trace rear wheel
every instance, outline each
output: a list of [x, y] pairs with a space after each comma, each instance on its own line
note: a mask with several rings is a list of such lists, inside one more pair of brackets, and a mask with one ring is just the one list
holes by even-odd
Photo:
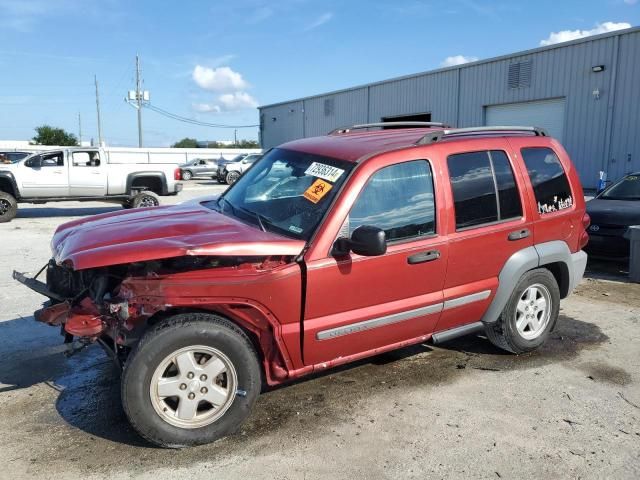
[[144, 191], [139, 193], [132, 198], [130, 202], [132, 208], [137, 208], [154, 207], [160, 205], [159, 199], [155, 193], [148, 191]]
[[5, 223], [10, 221], [16, 216], [18, 207], [16, 199], [10, 194], [5, 192], [0, 191], [0, 223]]
[[223, 318], [212, 314], [190, 313], [169, 317], [146, 333], [127, 360], [122, 379], [122, 398], [124, 409], [133, 427], [146, 439], [159, 446], [175, 448], [212, 442], [235, 431], [248, 415], [260, 391], [261, 379], [258, 357], [248, 337], [239, 327]]
[[230, 171], [232, 172], [228, 172], [225, 179], [227, 184], [231, 185], [236, 182], [239, 177], [240, 177], [240, 173], [236, 171]]
[[191, 171], [186, 170], [182, 172], [182, 179], [186, 181], [189, 181], [193, 176]]
[[544, 343], [555, 326], [559, 312], [560, 294], [558, 285], [552, 273], [546, 269], [536, 269], [525, 273], [516, 286], [507, 304], [503, 310], [499, 318], [495, 323], [486, 325], [487, 336], [494, 345], [514, 353], [522, 353], [534, 350]]

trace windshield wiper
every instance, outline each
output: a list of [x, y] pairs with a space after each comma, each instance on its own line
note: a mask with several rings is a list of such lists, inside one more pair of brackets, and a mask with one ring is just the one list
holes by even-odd
[[[264, 222], [270, 223], [268, 219], [262, 215], [258, 213], [245, 208], [233, 205], [230, 201], [223, 196], [218, 199], [218, 207], [221, 201], [222, 201], [231, 208], [233, 215], [237, 217], [237, 211], [241, 211], [244, 214], [255, 217], [260, 228], [263, 232], [267, 232]], [[220, 211], [223, 211], [222, 207]]]
[[268, 221], [265, 217], [258, 213], [242, 207], [237, 207], [239, 210], [246, 214], [254, 216], [257, 220], [258, 224], [263, 232], [267, 232], [267, 230], [264, 224], [263, 220], [264, 220]]

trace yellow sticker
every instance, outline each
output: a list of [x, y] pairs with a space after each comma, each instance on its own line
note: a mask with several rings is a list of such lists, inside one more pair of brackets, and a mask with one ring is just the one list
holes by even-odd
[[314, 203], [318, 203], [331, 189], [332, 185], [326, 181], [321, 179], [317, 179], [303, 194], [306, 199]]

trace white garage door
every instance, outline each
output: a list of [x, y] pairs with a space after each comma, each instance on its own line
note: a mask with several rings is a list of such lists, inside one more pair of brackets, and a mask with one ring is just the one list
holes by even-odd
[[562, 141], [565, 109], [565, 98], [559, 99], [509, 104], [485, 106], [485, 125], [490, 126], [517, 125], [542, 127], [553, 137]]

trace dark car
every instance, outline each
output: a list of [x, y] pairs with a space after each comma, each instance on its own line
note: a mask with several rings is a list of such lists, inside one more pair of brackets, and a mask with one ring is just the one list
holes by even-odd
[[640, 225], [640, 171], [624, 177], [604, 190], [593, 199], [587, 203], [587, 211], [591, 218], [591, 225], [588, 230], [590, 240], [586, 249], [589, 255], [623, 259], [629, 258], [630, 246], [629, 241], [625, 236], [629, 226]]
[[228, 160], [221, 156], [217, 161], [218, 168], [216, 174], [213, 178], [217, 179], [218, 183], [226, 183], [226, 174], [225, 167], [232, 163], [239, 162], [243, 159], [249, 154], [244, 153], [236, 156], [232, 159]]

